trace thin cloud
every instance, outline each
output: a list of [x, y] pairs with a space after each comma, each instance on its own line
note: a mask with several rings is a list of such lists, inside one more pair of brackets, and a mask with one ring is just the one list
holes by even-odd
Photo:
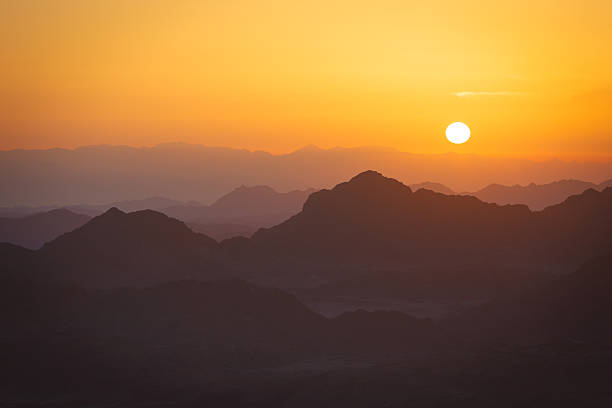
[[463, 91], [459, 92], [453, 92], [452, 95], [459, 97], [467, 97], [488, 96], [516, 96], [523, 95], [523, 92], [509, 91]]

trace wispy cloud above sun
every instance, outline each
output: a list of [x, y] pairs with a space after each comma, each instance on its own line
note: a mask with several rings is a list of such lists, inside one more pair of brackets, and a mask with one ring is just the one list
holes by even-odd
[[511, 91], [463, 91], [459, 92], [453, 92], [452, 95], [459, 97], [468, 97], [489, 96], [518, 96], [525, 95], [525, 92]]

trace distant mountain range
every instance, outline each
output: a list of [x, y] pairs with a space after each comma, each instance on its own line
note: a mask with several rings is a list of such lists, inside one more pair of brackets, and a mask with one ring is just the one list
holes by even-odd
[[300, 211], [308, 196], [316, 190], [312, 189], [291, 191], [286, 193], [280, 193], [267, 186], [255, 186], [249, 187], [241, 186], [226, 194], [209, 206], [199, 205], [177, 205], [160, 210], [168, 215], [205, 229], [207, 224], [219, 225], [223, 223], [255, 228], [275, 225], [285, 220]]
[[[80, 213], [95, 216], [113, 207], [129, 212], [150, 209], [156, 210], [183, 221], [192, 229], [220, 241], [237, 236], [250, 237], [260, 228], [273, 226], [282, 222], [299, 212], [307, 198], [316, 189], [298, 190], [286, 193], [279, 193], [267, 186], [241, 186], [220, 198], [209, 206], [196, 202], [183, 202], [161, 197], [111, 203], [104, 205], [76, 205], [65, 207], [63, 211], [49, 210], [50, 207], [16, 207], [0, 208], [0, 214], [7, 215], [0, 218], [0, 242], [10, 242], [34, 249], [38, 248], [44, 243], [83, 224], [89, 217], [80, 217]], [[574, 180], [563, 180], [543, 185], [515, 186], [509, 187], [494, 184], [474, 193], [463, 193], [463, 195], [473, 195], [486, 202], [501, 204], [526, 204], [533, 210], [540, 210], [547, 206], [559, 203], [571, 195], [581, 193], [587, 189], [592, 188], [600, 191], [612, 184], [612, 180], [596, 185], [591, 183]], [[451, 189], [439, 183], [425, 182], [409, 186], [414, 191], [424, 189], [448, 195], [457, 195]], [[67, 213], [74, 213], [70, 218]]]
[[557, 204], [563, 201], [571, 195], [580, 194], [588, 189], [603, 190], [607, 187], [612, 187], [612, 179], [598, 184], [576, 180], [563, 180], [541, 185], [537, 185], [533, 183], [525, 186], [516, 185], [512, 186], [505, 186], [497, 184], [492, 184], [482, 189], [472, 193], [466, 193], [476, 197], [483, 201], [501, 204], [524, 204], [528, 206], [533, 210], [541, 210], [551, 205]]
[[49, 211], [27, 216], [22, 218], [10, 218], [4, 217], [0, 218], [0, 242], [8, 242], [32, 249], [38, 249], [45, 243], [77, 228], [86, 223], [90, 218], [89, 216], [75, 213], [66, 209], [55, 209]]
[[342, 275], [344, 271], [383, 269], [418, 270], [449, 267], [468, 269], [503, 263], [508, 267], [545, 269], [549, 267], [571, 269], [587, 259], [610, 250], [609, 236], [612, 232], [612, 187], [603, 191], [587, 190], [541, 212], [533, 212], [523, 205], [500, 205], [484, 203], [472, 196], [449, 196], [422, 189], [415, 192], [396, 180], [368, 170], [330, 190], [324, 190], [311, 194], [300, 213], [273, 228], [258, 230], [250, 240], [228, 240], [222, 246], [251, 265], [261, 261], [263, 270], [274, 266], [284, 271], [278, 278], [297, 277], [301, 268], [315, 284], [318, 279], [329, 280], [329, 274]]
[[44, 243], [85, 223], [90, 217], [99, 215], [111, 208], [116, 208], [122, 211], [131, 212], [149, 209], [158, 211], [186, 222], [194, 231], [204, 233], [219, 241], [236, 236], [251, 236], [258, 228], [273, 226], [287, 219], [301, 210], [303, 204], [308, 196], [314, 189], [279, 193], [266, 186], [255, 186], [251, 187], [241, 186], [226, 194], [209, 206], [194, 202], [183, 202], [161, 197], [111, 203], [106, 205], [73, 205], [65, 208], [49, 210], [48, 207], [11, 207], [0, 209], [0, 214], [8, 214], [0, 219], [0, 242], [10, 242], [34, 249], [39, 248]]
[[[482, 189], [472, 192], [459, 193], [462, 195], [470, 195], [478, 198], [482, 201], [503, 205], [506, 204], [522, 204], [526, 205], [533, 210], [539, 211], [549, 206], [560, 203], [572, 195], [580, 194], [588, 189], [593, 189], [601, 191], [607, 187], [612, 187], [612, 179], [597, 184], [578, 180], [562, 180], [544, 184], [537, 184], [533, 183], [524, 186], [518, 185], [508, 186], [497, 184], [492, 184]], [[413, 191], [423, 188], [448, 195], [453, 195], [460, 194], [439, 183], [427, 182], [409, 185]]]
[[[438, 286], [461, 287], [461, 279], [453, 283], [452, 272], [463, 270], [475, 274], [461, 278], [475, 281], [500, 264], [516, 278], [529, 271], [570, 271], [587, 259], [610, 251], [612, 187], [601, 191], [587, 190], [541, 212], [532, 212], [526, 206], [486, 204], [471, 196], [449, 196], [423, 189], [413, 192], [408, 186], [369, 170], [330, 190], [324, 190], [311, 194], [300, 212], [278, 225], [258, 230], [251, 238], [234, 238], [218, 243], [208, 236], [194, 232], [182, 222], [150, 209], [127, 214], [115, 208], [46, 244], [35, 254], [42, 270], [47, 270], [59, 279], [90, 287], [143, 286], [178, 279], [214, 279], [224, 277], [239, 277], [284, 287], [316, 286], [379, 270], [403, 271], [415, 282], [427, 275], [440, 277]], [[509, 282], [518, 280], [506, 275]]]
[[123, 200], [137, 200], [143, 197], [169, 197], [183, 202], [193, 200], [203, 203], [209, 203], [239, 185], [268, 185], [278, 191], [302, 190], [313, 187], [328, 188], [360, 172], [374, 168], [407, 184], [430, 180], [452, 187], [456, 191], [474, 191], [492, 183], [507, 185], [532, 183], [541, 184], [569, 178], [602, 181], [612, 176], [612, 163], [583, 163], [554, 160], [539, 162], [527, 160], [456, 154], [412, 154], [386, 148], [374, 147], [324, 149], [309, 147], [286, 154], [274, 155], [266, 152], [183, 144], [166, 144], [148, 148], [138, 148], [123, 146], [92, 146], [75, 149], [23, 150], [0, 151], [0, 206], [26, 205], [31, 206], [54, 204], [60, 207], [76, 203], [111, 203]]

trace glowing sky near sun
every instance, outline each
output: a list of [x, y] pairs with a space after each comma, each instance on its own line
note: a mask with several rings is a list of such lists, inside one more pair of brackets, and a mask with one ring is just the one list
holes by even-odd
[[[326, 0], [296, 1], [94, 0], [4, 1], [0, 1], [0, 149], [109, 144], [150, 145], [171, 140], [282, 152], [305, 145], [336, 146], [381, 145], [414, 152], [512, 153], [530, 155], [554, 153], [570, 156], [612, 155], [612, 30], [610, 1], [521, 0], [505, 1], [332, 1]], [[447, 124], [458, 121], [468, 124], [474, 137], [467, 144], [454, 146], [443, 136]]]

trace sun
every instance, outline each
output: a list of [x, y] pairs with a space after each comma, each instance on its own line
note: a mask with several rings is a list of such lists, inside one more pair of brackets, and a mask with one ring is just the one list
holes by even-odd
[[446, 129], [446, 137], [451, 143], [458, 144], [462, 144], [469, 140], [470, 136], [470, 131], [469, 127], [465, 124], [461, 122], [454, 122], [449, 125]]

